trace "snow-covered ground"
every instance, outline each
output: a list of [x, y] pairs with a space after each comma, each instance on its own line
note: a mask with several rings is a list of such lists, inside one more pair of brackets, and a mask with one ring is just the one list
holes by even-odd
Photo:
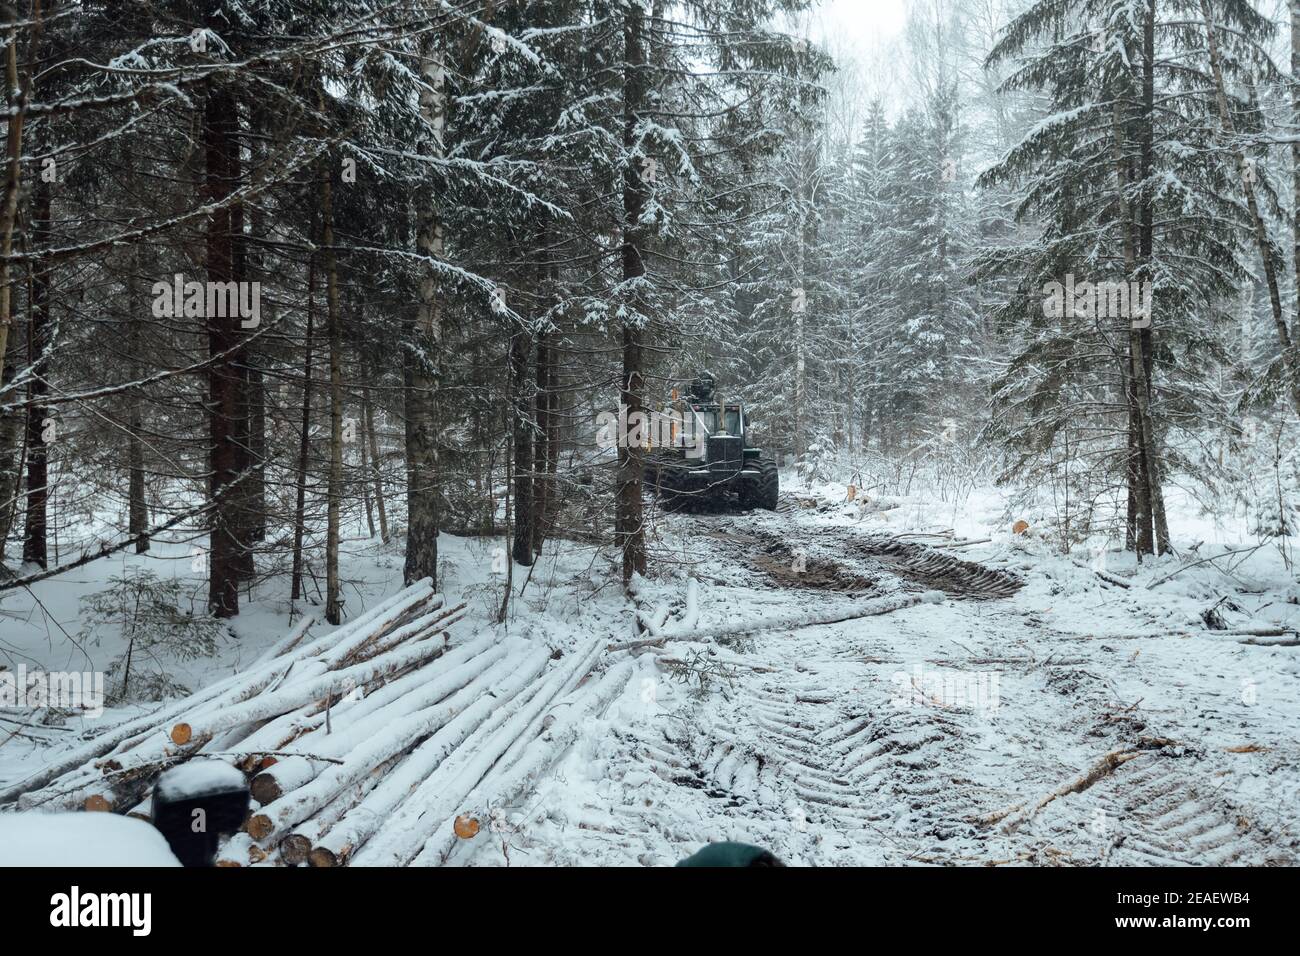
[[[1273, 545], [1167, 576], [1186, 563], [1255, 543], [1231, 523], [1198, 517], [1191, 502], [1175, 499], [1171, 521], [1182, 555], [1136, 566], [1130, 556], [1083, 549], [1063, 556], [1031, 512], [1027, 534], [1012, 534], [1004, 496], [988, 489], [948, 502], [931, 493], [849, 500], [845, 485], [821, 483], [786, 493], [780, 513], [652, 515], [652, 577], [641, 584], [637, 604], [656, 632], [676, 636], [661, 645], [606, 652], [600, 670], [616, 668], [617, 693], [522, 800], [494, 808], [475, 838], [456, 841], [447, 862], [477, 865], [671, 865], [711, 840], [732, 839], [761, 844], [791, 864], [1295, 864], [1300, 853], [1300, 774], [1295, 726], [1300, 714], [1300, 648], [1208, 629], [1201, 613], [1212, 607], [1225, 628], [1300, 627], [1294, 580]], [[617, 644], [642, 638], [618, 586], [612, 551], [555, 541], [534, 570], [517, 568], [507, 623], [491, 624], [504, 588], [498, 541], [442, 537], [444, 590], [472, 613], [454, 628], [457, 644], [495, 630], [564, 653], [593, 638]], [[6, 598], [0, 619], [0, 663], [50, 669], [99, 669], [123, 650], [114, 634], [76, 642], [78, 600], [133, 563], [201, 584], [184, 547], [114, 559]], [[277, 583], [260, 592], [213, 657], [176, 664], [176, 678], [193, 689], [247, 663], [289, 629], [288, 602]], [[140, 712], [139, 706], [41, 727], [40, 714], [0, 715], [0, 786], [48, 761], [83, 731]], [[350, 616], [400, 588], [401, 545], [355, 540], [345, 550]], [[717, 628], [758, 619], [849, 615], [877, 598], [937, 591], [944, 597], [874, 616], [709, 638]], [[956, 548], [947, 530], [974, 544]]]

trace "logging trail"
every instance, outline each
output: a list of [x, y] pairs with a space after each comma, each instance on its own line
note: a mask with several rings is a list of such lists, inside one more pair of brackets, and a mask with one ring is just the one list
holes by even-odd
[[[941, 537], [900, 537], [860, 523], [858, 510], [823, 505], [739, 516], [678, 514], [663, 517], [657, 535], [662, 560], [676, 560], [679, 575], [643, 588], [640, 617], [652, 638], [619, 644], [612, 658], [636, 663], [619, 696], [582, 732], [557, 768], [517, 805], [499, 808], [493, 840], [460, 843], [449, 861], [470, 864], [668, 864], [711, 840], [736, 839], [765, 845], [798, 864], [1294, 864], [1297, 859], [1297, 744], [1284, 715], [1295, 711], [1296, 650], [1245, 645], [1208, 631], [1193, 613], [1197, 595], [1152, 593], [1012, 540], [972, 547]], [[883, 613], [858, 614], [910, 595], [914, 600]], [[746, 623], [775, 621], [784, 625], [744, 631]]]
[[1212, 566], [1095, 567], [1056, 554], [1029, 536], [966, 537], [891, 524], [899, 510], [869, 510], [824, 495], [785, 500], [776, 514], [653, 514], [654, 579], [639, 582], [631, 605], [607, 584], [614, 556], [563, 542], [540, 564], [503, 625], [491, 624], [500, 584], [486, 571], [491, 543], [448, 540], [448, 573], [440, 594], [425, 584], [390, 593], [334, 631], [300, 620], [232, 673], [127, 720], [25, 750], [23, 761], [0, 762], [0, 803], [10, 810], [95, 810], [146, 815], [156, 774], [179, 760], [208, 759], [234, 764], [249, 776], [255, 804], [245, 827], [222, 848], [223, 865], [667, 865], [716, 839], [758, 842], [791, 864], [1295, 864], [1299, 851], [1297, 647], [1257, 635], [1295, 628], [1294, 606], [1264, 569], [1239, 618], [1212, 630], [1200, 610], [1225, 585]]

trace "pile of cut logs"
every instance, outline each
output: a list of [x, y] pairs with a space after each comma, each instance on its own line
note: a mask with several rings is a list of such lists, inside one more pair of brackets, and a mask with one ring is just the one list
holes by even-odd
[[253, 803], [243, 830], [222, 846], [217, 865], [438, 864], [459, 840], [478, 832], [478, 821], [523, 796], [576, 736], [582, 721], [607, 704], [628, 682], [627, 667], [613, 667], [598, 681], [586, 681], [600, 654], [599, 641], [561, 655], [522, 639], [487, 636], [454, 643], [447, 629], [463, 615], [464, 605], [449, 608], [426, 581], [417, 583], [328, 634], [311, 640], [307, 618], [246, 669], [179, 701], [105, 731], [0, 794], [0, 808], [55, 810], [86, 809], [149, 816], [152, 785], [163, 770], [197, 756], [229, 762], [248, 775]]

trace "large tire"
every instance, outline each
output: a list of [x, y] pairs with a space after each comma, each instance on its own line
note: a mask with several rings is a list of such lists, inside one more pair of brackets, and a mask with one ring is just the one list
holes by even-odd
[[670, 506], [678, 502], [679, 496], [683, 495], [687, 484], [687, 480], [684, 467], [674, 462], [660, 460], [647, 467], [646, 481], [663, 501], [666, 506]]
[[768, 459], [759, 459], [756, 463], [760, 472], [759, 476], [746, 482], [742, 487], [740, 498], [742, 506], [746, 508], [758, 508], [771, 511], [777, 510], [779, 495], [779, 475], [775, 461]]

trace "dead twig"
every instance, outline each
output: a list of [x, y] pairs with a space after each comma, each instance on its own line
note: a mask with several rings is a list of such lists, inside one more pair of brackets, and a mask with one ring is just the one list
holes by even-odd
[[978, 823], [989, 825], [1005, 820], [1003, 827], [1004, 832], [1011, 832], [1037, 813], [1050, 802], [1062, 796], [1084, 791], [1115, 771], [1124, 764], [1148, 751], [1115, 750], [1106, 754], [1084, 774], [1061, 785], [1043, 797], [1026, 812], [1022, 802], [977, 818]]
[[1220, 559], [1238, 554], [1246, 554], [1256, 552], [1265, 545], [1259, 544], [1254, 546], [1228, 551], [1185, 564], [1172, 572], [1148, 584], [1146, 589], [1151, 590], [1168, 581], [1183, 571], [1207, 563], [1211, 563]]

